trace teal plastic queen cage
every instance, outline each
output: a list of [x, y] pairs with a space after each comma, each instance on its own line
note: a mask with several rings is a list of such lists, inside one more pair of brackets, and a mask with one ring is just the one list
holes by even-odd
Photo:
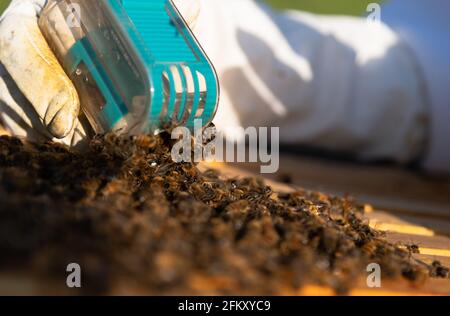
[[216, 112], [219, 96], [218, 80], [213, 67], [206, 55], [171, 0], [54, 0], [49, 2], [40, 17], [39, 24], [44, 36], [78, 91], [83, 112], [97, 134], [111, 131], [131, 134], [154, 131], [166, 126], [184, 126], [192, 128], [196, 119], [200, 119], [204, 127], [211, 122]]

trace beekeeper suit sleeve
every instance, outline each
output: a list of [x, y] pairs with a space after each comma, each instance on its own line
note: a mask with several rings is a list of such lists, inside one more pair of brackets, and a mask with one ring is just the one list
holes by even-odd
[[221, 80], [222, 96], [215, 122], [218, 127], [226, 130], [229, 137], [238, 137], [229, 126], [279, 126], [281, 142], [296, 145], [310, 145], [330, 150], [346, 151], [357, 155], [363, 159], [391, 159], [404, 163], [424, 158], [429, 140], [430, 119], [429, 96], [423, 70], [410, 45], [387, 25], [382, 22], [369, 22], [364, 18], [313, 15], [296, 11], [276, 12], [259, 2], [251, 0], [201, 0], [202, 9], [195, 32], [214, 64]]

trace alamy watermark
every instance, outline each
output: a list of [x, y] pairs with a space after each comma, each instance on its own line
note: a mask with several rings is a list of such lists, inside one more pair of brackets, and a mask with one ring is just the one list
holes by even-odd
[[68, 15], [66, 19], [66, 21], [67, 25], [71, 28], [77, 28], [81, 27], [81, 8], [79, 4], [75, 3], [72, 3], [66, 6], [68, 7], [66, 8]]
[[79, 264], [75, 263], [71, 263], [67, 265], [66, 270], [69, 274], [67, 275], [66, 282], [67, 287], [72, 288], [81, 288], [81, 268]]
[[367, 266], [366, 270], [369, 274], [366, 280], [366, 283], [369, 288], [381, 288], [381, 268], [379, 264], [376, 263], [372, 263]]
[[[213, 127], [202, 128], [202, 120], [195, 120], [194, 125], [193, 134], [191, 129], [186, 127], [178, 127], [173, 130], [171, 135], [172, 139], [177, 140], [171, 151], [172, 160], [177, 163], [184, 162], [199, 162], [204, 161], [250, 163], [261, 163], [260, 171], [264, 174], [277, 172], [279, 168], [279, 144], [280, 134], [279, 127], [249, 127], [245, 128], [241, 127], [234, 127], [226, 128], [220, 131]], [[226, 135], [231, 133], [240, 135], [241, 140], [236, 142], [227, 140]]]
[[380, 23], [381, 21], [381, 5], [377, 3], [369, 3], [366, 9], [367, 14], [368, 12], [367, 18], [367, 22], [370, 23]]

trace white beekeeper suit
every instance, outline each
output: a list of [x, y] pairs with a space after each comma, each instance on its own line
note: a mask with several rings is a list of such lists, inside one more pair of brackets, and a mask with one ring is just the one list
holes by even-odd
[[423, 159], [426, 166], [434, 170], [450, 170], [450, 11], [450, 0], [390, 0], [381, 8], [382, 23], [370, 23], [364, 18], [321, 16], [294, 11], [277, 13], [252, 0], [204, 0], [196, 32], [218, 71], [222, 86], [222, 100], [216, 120], [216, 125], [280, 126], [281, 142], [293, 144], [306, 144], [328, 149], [343, 150], [355, 153], [364, 158], [391, 158], [401, 162]]
[[[447, 87], [450, 82], [450, 43], [450, 2], [446, 0], [390, 0], [382, 7], [382, 23], [369, 23], [363, 18], [321, 16], [293, 11], [278, 14], [255, 0], [199, 0], [202, 8], [194, 31], [216, 67], [222, 85], [222, 99], [215, 122], [220, 129], [235, 126], [279, 126], [281, 139], [283, 143], [311, 145], [327, 149], [351, 152], [368, 159], [393, 159], [400, 162], [408, 162], [421, 159], [430, 170], [450, 170], [450, 146], [448, 122], [450, 118], [450, 91]], [[16, 134], [31, 137], [36, 129], [73, 144], [84, 135], [73, 117], [80, 106], [65, 105], [58, 93], [49, 94], [44, 98], [37, 98], [26, 89], [31, 85], [21, 83], [18, 76], [6, 67], [19, 88], [40, 114], [43, 130], [34, 125], [32, 129], [14, 127], [16, 120], [0, 108], [4, 123]], [[0, 61], [7, 65], [10, 54], [1, 52], [5, 43], [8, 17], [21, 10], [15, 10], [5, 15], [0, 26]], [[198, 3], [194, 0], [178, 0], [182, 12], [192, 20], [198, 14]], [[5, 84], [0, 91], [0, 98], [4, 104], [12, 103], [5, 93], [10, 87]], [[70, 89], [63, 89], [63, 101], [71, 98]], [[65, 108], [68, 115], [55, 115], [57, 108]], [[44, 2], [35, 0], [14, 0], [14, 2]], [[18, 117], [27, 117], [28, 111], [19, 112]]]

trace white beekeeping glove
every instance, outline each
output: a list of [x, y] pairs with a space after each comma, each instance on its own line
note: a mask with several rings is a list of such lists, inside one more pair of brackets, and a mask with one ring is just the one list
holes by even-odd
[[[0, 19], [0, 122], [11, 134], [24, 137], [36, 141], [47, 139], [53, 139], [69, 145], [75, 145], [87, 137], [78, 117], [80, 110], [80, 103], [76, 90], [49, 47], [38, 26], [38, 17], [48, 0], [13, 0], [10, 5]], [[192, 26], [196, 21], [200, 8], [198, 0], [174, 0], [175, 3], [188, 23]]]
[[[77, 119], [80, 108], [79, 100], [75, 88], [54, 56], [41, 33], [37, 22], [39, 13], [48, 1], [42, 0], [13, 0], [1, 18], [0, 26], [0, 118], [5, 127], [14, 135], [26, 137], [32, 140], [36, 140], [52, 138], [59, 139], [68, 144], [72, 144], [75, 129], [79, 124]], [[79, 135], [82, 139], [84, 134], [82, 130], [78, 130]]]

